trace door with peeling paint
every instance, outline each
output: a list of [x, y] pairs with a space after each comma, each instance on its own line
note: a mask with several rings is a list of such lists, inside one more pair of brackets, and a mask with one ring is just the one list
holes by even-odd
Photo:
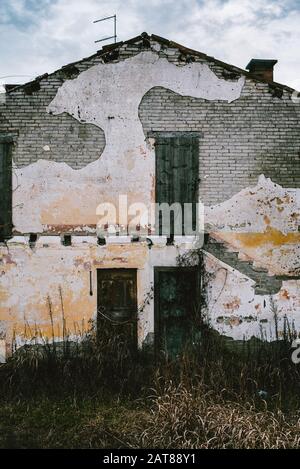
[[154, 291], [155, 299], [155, 346], [157, 354], [162, 354], [170, 359], [175, 358], [182, 352], [193, 342], [194, 334], [193, 320], [197, 299], [197, 269], [193, 267], [171, 267], [163, 268], [157, 267], [155, 270], [155, 287]]
[[136, 269], [97, 269], [97, 331], [100, 336], [101, 328], [109, 326], [112, 333], [121, 334], [125, 337], [129, 344], [135, 348], [137, 344], [137, 273]]

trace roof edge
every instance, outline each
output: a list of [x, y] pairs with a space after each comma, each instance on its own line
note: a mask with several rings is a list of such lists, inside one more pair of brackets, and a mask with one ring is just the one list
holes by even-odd
[[176, 48], [184, 54], [194, 55], [220, 66], [225, 69], [245, 76], [256, 82], [267, 84], [271, 87], [284, 89], [289, 92], [294, 92], [295, 89], [283, 84], [276, 82], [268, 82], [260, 78], [257, 78], [251, 73], [234, 65], [227, 63], [201, 52], [184, 46], [178, 43], [154, 34], [150, 35], [144, 32], [139, 35], [125, 41], [121, 41], [105, 45], [93, 54], [89, 56], [73, 62], [71, 62], [50, 73], [46, 73], [37, 77], [33, 80], [11, 88], [5, 93], [9, 94], [20, 89], [33, 85], [45, 78], [49, 77], [67, 69], [67, 68], [74, 67], [83, 61], [87, 61], [97, 57], [105, 56], [107, 54], [127, 44], [133, 44], [140, 41], [150, 41], [151, 39], [163, 45]]

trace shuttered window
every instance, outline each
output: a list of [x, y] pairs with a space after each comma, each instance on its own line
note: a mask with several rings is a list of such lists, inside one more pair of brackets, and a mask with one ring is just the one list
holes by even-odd
[[0, 240], [4, 240], [11, 237], [12, 227], [12, 161], [11, 156], [12, 142], [8, 139], [0, 137], [0, 195], [1, 193], [0, 202]]
[[[196, 204], [198, 200], [198, 183], [199, 179], [198, 175], [199, 165], [199, 135], [192, 133], [181, 133], [177, 132], [173, 134], [159, 134], [155, 135], [156, 160], [156, 203], [160, 204], [165, 203], [171, 205], [177, 202], [182, 208], [182, 233], [175, 233], [176, 234], [188, 234], [184, 228], [184, 222], [188, 216], [192, 219], [190, 225], [192, 230], [196, 230]], [[162, 213], [156, 213], [156, 227], [159, 227], [159, 234], [167, 234], [162, 231]], [[192, 215], [183, 210], [185, 204], [192, 204]], [[174, 235], [174, 221], [172, 217], [177, 216], [171, 212], [171, 225], [170, 233]]]

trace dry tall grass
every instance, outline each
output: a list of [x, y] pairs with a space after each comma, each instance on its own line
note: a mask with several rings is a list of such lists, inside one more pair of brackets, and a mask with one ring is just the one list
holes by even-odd
[[[19, 349], [7, 363], [0, 366], [0, 397], [3, 410], [6, 404], [11, 414], [14, 401], [17, 409], [20, 402], [31, 400], [28, 408], [46, 402], [48, 410], [59, 399], [72, 399], [74, 412], [70, 421], [77, 422], [78, 435], [73, 435], [74, 446], [102, 447], [105, 443], [113, 447], [182, 448], [298, 448], [300, 444], [300, 370], [291, 360], [291, 344], [288, 335], [282, 341], [269, 344], [259, 340], [241, 343], [236, 347], [203, 323], [199, 324], [197, 342], [185, 350], [176, 360], [168, 361], [160, 358], [154, 361], [151, 354], [133, 349], [124, 332], [108, 322], [103, 324], [100, 335], [93, 329], [78, 343], [70, 341], [67, 333], [63, 343], [53, 343], [37, 344]], [[111, 420], [108, 425], [103, 417], [104, 407], [113, 408], [116, 402], [124, 403], [124, 418]], [[101, 402], [101, 408], [89, 409], [89, 417], [81, 416], [79, 402], [84, 399]], [[46, 434], [57, 435], [54, 442], [59, 445], [59, 429], [54, 418], [53, 428]], [[51, 446], [48, 435], [39, 445]], [[27, 425], [21, 420], [21, 428]], [[22, 419], [28, 418], [22, 413]]]
[[293, 417], [284, 415], [279, 409], [272, 411], [268, 410], [266, 402], [262, 411], [253, 403], [240, 402], [226, 399], [221, 394], [217, 395], [203, 386], [195, 386], [189, 389], [182, 385], [176, 386], [171, 383], [164, 388], [164, 393], [153, 398], [153, 406], [149, 415], [147, 424], [141, 435], [140, 443], [141, 447], [200, 449], [225, 448], [266, 448], [270, 449], [279, 448], [300, 448], [300, 416], [298, 411]]

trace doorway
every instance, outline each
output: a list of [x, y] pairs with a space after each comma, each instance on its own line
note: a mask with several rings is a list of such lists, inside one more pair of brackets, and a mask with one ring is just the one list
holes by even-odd
[[154, 271], [154, 286], [155, 308], [154, 318], [155, 322], [155, 348], [158, 355], [162, 354], [167, 358], [174, 359], [193, 341], [194, 329], [193, 319], [195, 310], [197, 306], [197, 285], [198, 271], [196, 267], [156, 267]]
[[109, 326], [114, 333], [119, 334], [126, 338], [133, 347], [137, 347], [137, 269], [116, 269], [97, 269], [97, 334], [101, 336], [101, 329], [105, 327]]

